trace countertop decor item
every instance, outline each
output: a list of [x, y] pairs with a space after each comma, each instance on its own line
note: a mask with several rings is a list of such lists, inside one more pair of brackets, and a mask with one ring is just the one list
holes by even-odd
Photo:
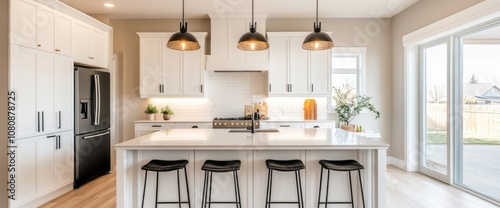
[[168, 105], [165, 107], [161, 108], [160, 114], [161, 112], [163, 115], [163, 119], [165, 120], [169, 120], [174, 113], [170, 108]]
[[335, 94], [333, 98], [336, 103], [335, 111], [338, 115], [339, 123], [345, 123], [340, 127], [345, 130], [355, 132], [355, 125], [349, 124], [356, 116], [360, 114], [363, 109], [366, 109], [376, 114], [376, 119], [380, 117], [380, 112], [377, 111], [373, 104], [369, 103], [371, 98], [365, 95], [354, 95], [352, 91], [354, 89], [340, 89], [334, 87]]
[[318, 21], [318, 0], [316, 0], [316, 21], [314, 24], [314, 31], [307, 36], [304, 40], [302, 47], [303, 49], [308, 50], [325, 50], [330, 49], [334, 47], [334, 44], [332, 38], [327, 34], [323, 32], [321, 32], [321, 22]]
[[317, 118], [317, 107], [316, 100], [314, 99], [306, 99], [304, 102], [304, 120], [316, 120]]
[[155, 116], [158, 111], [157, 107], [151, 104], [148, 104], [148, 105], [144, 112], [145, 113], [149, 115], [149, 119], [151, 120], [155, 120]]
[[167, 47], [174, 50], [188, 51], [197, 50], [201, 48], [201, 47], [197, 40], [195, 36], [188, 32], [187, 31], [187, 22], [185, 22], [184, 17], [184, 0], [182, 0], [182, 21], [180, 24], [180, 32], [173, 34], [170, 38], [167, 43]]
[[265, 50], [269, 48], [269, 44], [265, 36], [260, 33], [256, 31], [257, 24], [254, 20], [254, 0], [252, 0], [252, 19], [250, 23], [250, 31], [246, 33], [241, 36], [237, 45], [238, 49], [244, 50], [247, 51], [256, 51]]

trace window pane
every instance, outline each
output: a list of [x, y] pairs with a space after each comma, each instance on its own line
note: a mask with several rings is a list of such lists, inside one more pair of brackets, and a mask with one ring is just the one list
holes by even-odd
[[[357, 95], [357, 75], [355, 74], [333, 74], [332, 77], [332, 86], [341, 90], [344, 91], [351, 89], [352, 95], [355, 96]], [[332, 104], [336, 104], [333, 98], [332, 99]], [[333, 89], [331, 93], [334, 93]]]
[[448, 68], [447, 61], [448, 59], [447, 44], [441, 44], [425, 49], [424, 52], [424, 64], [426, 88], [425, 92], [426, 102], [426, 113], [424, 143], [424, 160], [423, 166], [443, 174], [447, 174], [447, 127], [448, 123], [447, 114], [447, 74]]
[[358, 67], [357, 61], [357, 57], [332, 57], [332, 68], [337, 69], [335, 68], [348, 69], [357, 69]]

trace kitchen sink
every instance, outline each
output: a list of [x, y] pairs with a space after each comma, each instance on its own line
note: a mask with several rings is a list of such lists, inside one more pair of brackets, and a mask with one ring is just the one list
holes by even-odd
[[[255, 129], [255, 133], [277, 133], [280, 131], [277, 129]], [[243, 129], [231, 129], [227, 132], [230, 133], [251, 133], [251, 130]]]

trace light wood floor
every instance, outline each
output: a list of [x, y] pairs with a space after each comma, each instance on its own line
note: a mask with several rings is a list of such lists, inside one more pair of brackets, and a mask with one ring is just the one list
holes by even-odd
[[[390, 208], [491, 208], [498, 207], [475, 196], [431, 178], [419, 173], [408, 173], [392, 166], [389, 166], [387, 176], [387, 207]], [[41, 208], [58, 208], [62, 207], [81, 208], [112, 208], [116, 207], [115, 198], [115, 174], [111, 173], [66, 194], [42, 206]]]

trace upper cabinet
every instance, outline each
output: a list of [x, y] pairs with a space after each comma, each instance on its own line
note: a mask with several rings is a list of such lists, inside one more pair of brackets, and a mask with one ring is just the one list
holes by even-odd
[[[71, 10], [64, 9], [62, 5], [52, 5], [52, 8], [32, 0], [11, 0], [11, 43], [17, 45], [25, 46], [31, 48], [57, 54], [73, 57], [76, 63], [101, 68], [107, 68], [108, 54], [109, 49], [108, 42], [108, 31], [110, 27], [96, 21], [97, 20], [89, 20], [91, 17], [82, 17], [82, 13], [73, 14]], [[58, 11], [57, 8], [68, 13], [68, 14]]]
[[103, 68], [107, 68], [108, 50], [108, 33], [85, 23], [80, 21], [73, 21], [72, 38], [73, 54], [76, 63], [98, 67]]
[[170, 97], [200, 97], [204, 96], [205, 46], [205, 41], [207, 33], [203, 32], [192, 33], [198, 40], [201, 46], [200, 50], [190, 51], [178, 51], [167, 48], [166, 44], [168, 40], [173, 33], [138, 33], [140, 40], [140, 98], [147, 98]]
[[331, 50], [315, 51], [309, 51], [302, 49], [302, 45], [304, 38], [310, 33], [298, 32], [273, 32], [268, 34], [270, 47], [269, 52], [269, 70], [268, 75], [269, 81], [268, 92], [269, 96], [308, 96], [312, 95], [323, 96], [330, 95], [331, 71], [330, 67], [331, 57]]
[[[249, 32], [249, 26], [251, 22], [251, 16], [248, 14], [209, 14], [211, 21], [211, 54], [207, 59], [207, 70], [220, 71], [262, 71], [268, 69], [268, 50], [258, 51], [244, 51], [237, 48], [237, 44], [240, 38], [244, 33]], [[266, 31], [266, 15], [256, 15], [254, 20], [257, 24], [257, 32], [258, 32], [264, 35]]]

